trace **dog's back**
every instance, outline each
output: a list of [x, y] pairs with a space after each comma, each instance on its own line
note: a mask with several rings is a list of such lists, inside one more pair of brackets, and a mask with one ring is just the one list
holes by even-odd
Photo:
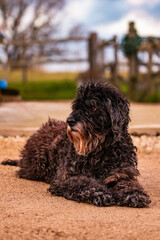
[[44, 181], [49, 183], [52, 179], [55, 174], [57, 165], [60, 161], [60, 151], [63, 150], [63, 145], [66, 144], [70, 145], [66, 132], [66, 122], [60, 121], [54, 119], [50, 119], [44, 124], [43, 124], [41, 128], [29, 138], [21, 152], [20, 156], [20, 160], [13, 160], [7, 159], [2, 162], [3, 165], [19, 166], [21, 168], [18, 172], [19, 177], [27, 179], [34, 180]]

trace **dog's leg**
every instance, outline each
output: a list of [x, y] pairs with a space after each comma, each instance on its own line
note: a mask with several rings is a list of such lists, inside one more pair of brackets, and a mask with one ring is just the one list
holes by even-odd
[[48, 189], [51, 193], [56, 195], [65, 197], [66, 199], [73, 200], [79, 202], [84, 202], [96, 205], [97, 206], [110, 206], [115, 204], [114, 200], [110, 191], [111, 190], [107, 190], [106, 186], [99, 183], [99, 182], [92, 178], [88, 178], [84, 176], [73, 176], [63, 181], [61, 180], [53, 180], [49, 189]]
[[140, 184], [138, 182], [136, 177], [140, 174], [139, 173], [137, 169], [133, 167], [128, 167], [121, 169], [121, 171], [112, 172], [112, 175], [111, 175], [104, 180], [104, 182], [108, 188], [110, 188], [112, 192], [115, 199], [116, 204], [121, 206], [140, 207], [144, 207], [148, 206], [151, 201], [150, 201], [149, 197], [144, 191]]
[[144, 191], [140, 184], [136, 181], [138, 180], [121, 180], [117, 182], [114, 182], [114, 186], [111, 185], [110, 188], [112, 191], [116, 204], [116, 205], [121, 206], [138, 207], [136, 208], [147, 207], [151, 202], [151, 201], [149, 197]]

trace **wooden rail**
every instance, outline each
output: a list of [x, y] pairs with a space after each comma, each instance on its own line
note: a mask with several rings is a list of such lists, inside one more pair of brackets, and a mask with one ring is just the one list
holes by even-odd
[[9, 41], [11, 40], [5, 41], [5, 43], [3, 44], [8, 45], [20, 46], [23, 45], [40, 45], [53, 44], [60, 43], [73, 42], [88, 41], [88, 38], [80, 37], [72, 37], [68, 38], [56, 39], [51, 39], [35, 40], [21, 40]]

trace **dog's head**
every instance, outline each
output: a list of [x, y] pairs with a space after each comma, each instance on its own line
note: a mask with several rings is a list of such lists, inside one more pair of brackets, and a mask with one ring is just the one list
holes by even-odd
[[104, 84], [98, 83], [91, 83], [81, 86], [78, 90], [77, 97], [72, 104], [72, 111], [70, 115], [67, 119], [67, 132], [69, 139], [74, 145], [76, 150], [79, 155], [87, 155], [92, 152], [99, 152], [103, 146], [108, 146], [113, 144], [117, 141], [120, 141], [123, 132], [127, 131], [129, 120], [129, 103], [116, 88]]

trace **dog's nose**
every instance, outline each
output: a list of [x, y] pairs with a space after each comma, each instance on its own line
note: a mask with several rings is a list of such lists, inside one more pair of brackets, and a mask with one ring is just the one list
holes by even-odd
[[72, 127], [76, 124], [76, 120], [72, 117], [69, 117], [67, 120], [68, 125], [71, 127]]

